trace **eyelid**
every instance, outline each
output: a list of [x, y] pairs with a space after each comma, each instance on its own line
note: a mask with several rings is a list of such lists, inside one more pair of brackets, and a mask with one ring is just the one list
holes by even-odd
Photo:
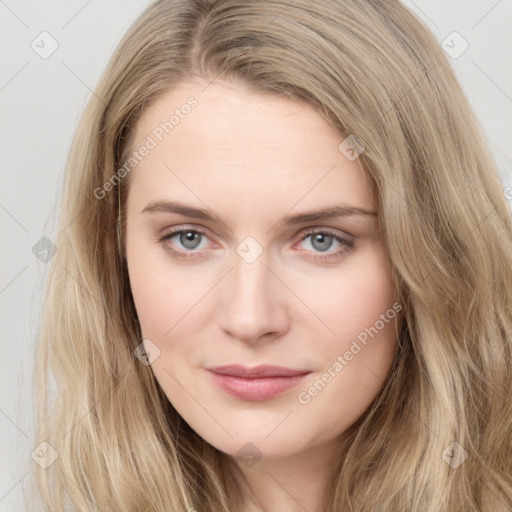
[[[313, 226], [299, 230], [292, 238], [293, 240], [299, 236], [302, 238], [310, 234], [320, 232], [329, 234], [350, 240], [354, 240], [355, 236], [345, 231], [342, 231], [336, 228], [331, 228], [320, 225], [316, 226]], [[209, 229], [192, 224], [186, 224], [182, 225], [178, 225], [171, 228], [165, 228], [157, 235], [159, 239], [166, 236], [187, 230], [196, 231], [202, 234], [211, 240], [213, 237], [208, 233], [211, 233]]]
[[[319, 225], [304, 229], [292, 238], [299, 237], [294, 245], [303, 241], [310, 236], [318, 233], [325, 234], [332, 237], [345, 246], [342, 250], [331, 252], [322, 253], [313, 251], [312, 256], [308, 257], [313, 260], [323, 260], [334, 259], [347, 251], [353, 249], [355, 237], [348, 233], [337, 230], [333, 228], [327, 228]], [[171, 228], [158, 235], [156, 241], [162, 244], [179, 233], [190, 231], [195, 232], [205, 237], [212, 242], [217, 243], [208, 234], [206, 229], [192, 225], [178, 225]], [[209, 249], [182, 251], [169, 247], [166, 249], [179, 258], [185, 259], [189, 258], [200, 257], [209, 251]]]
[[347, 242], [352, 242], [355, 238], [354, 236], [344, 231], [338, 230], [340, 229], [329, 228], [321, 226], [315, 226], [301, 231], [297, 236], [301, 236], [299, 242], [309, 235], [319, 233], [329, 234], [329, 235], [343, 239]]
[[207, 238], [211, 241], [214, 241], [212, 236], [209, 233], [211, 232], [206, 228], [196, 226], [192, 224], [185, 225], [178, 225], [171, 228], [166, 228], [157, 234], [157, 240], [163, 240], [161, 239], [172, 237], [172, 236], [184, 231], [192, 231], [201, 234]]

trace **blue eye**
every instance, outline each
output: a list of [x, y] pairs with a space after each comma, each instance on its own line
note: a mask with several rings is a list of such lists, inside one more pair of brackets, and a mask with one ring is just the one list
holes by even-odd
[[174, 234], [174, 236], [177, 236], [180, 243], [183, 246], [188, 249], [197, 249], [198, 245], [201, 240], [200, 237], [204, 235], [196, 231], [190, 230], [183, 230], [185, 231], [180, 231]]
[[202, 237], [206, 237], [206, 234], [196, 229], [177, 229], [165, 235], [159, 239], [159, 242], [163, 243], [174, 238], [177, 238], [179, 242], [186, 250], [184, 251], [175, 249], [168, 245], [166, 245], [166, 249], [170, 251], [173, 255], [179, 259], [188, 259], [197, 257], [201, 255], [201, 251], [196, 251], [197, 247], [198, 247]]
[[[323, 229], [316, 229], [303, 234], [300, 240], [301, 243], [308, 239], [312, 239], [310, 243], [312, 250], [304, 251], [313, 253], [305, 257], [315, 260], [325, 260], [337, 258], [349, 250], [353, 249], [354, 243], [352, 237], [346, 238], [340, 236], [329, 230]], [[197, 229], [188, 229], [178, 228], [162, 236], [158, 241], [163, 244], [167, 241], [172, 241], [175, 237], [177, 241], [172, 244], [165, 244], [166, 249], [176, 258], [185, 260], [204, 256], [207, 251], [197, 250], [204, 238], [210, 239], [205, 233]], [[173, 247], [177, 242], [183, 249], [178, 250]], [[338, 244], [338, 250], [331, 251], [334, 244]]]
[[[310, 257], [315, 260], [325, 260], [339, 257], [348, 250], [352, 249], [354, 244], [352, 239], [342, 237], [326, 229], [311, 230], [302, 237], [301, 242], [310, 238], [311, 240], [310, 244], [314, 250], [314, 254]], [[342, 248], [332, 252], [328, 252], [332, 247], [334, 242], [338, 244]]]

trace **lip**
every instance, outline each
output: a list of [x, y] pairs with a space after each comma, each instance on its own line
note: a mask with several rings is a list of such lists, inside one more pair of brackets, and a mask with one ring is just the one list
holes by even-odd
[[226, 365], [207, 368], [210, 371], [217, 374], [247, 379], [267, 377], [292, 377], [305, 374], [311, 372], [308, 370], [296, 370], [280, 366], [263, 364], [255, 367], [247, 367], [240, 365]]
[[213, 381], [222, 389], [232, 396], [236, 397], [243, 400], [254, 401], [260, 401], [272, 398], [299, 384], [312, 371], [306, 370], [297, 370], [271, 365], [262, 365], [251, 368], [238, 365], [226, 365], [206, 369], [211, 373]]

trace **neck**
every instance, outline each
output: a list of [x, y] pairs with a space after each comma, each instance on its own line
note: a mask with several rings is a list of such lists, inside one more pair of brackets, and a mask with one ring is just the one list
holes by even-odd
[[232, 476], [227, 476], [228, 494], [234, 510], [242, 512], [272, 512], [276, 510], [283, 512], [300, 512], [309, 511], [321, 512], [321, 506], [325, 484], [333, 468], [340, 451], [340, 439], [335, 439], [328, 443], [311, 447], [299, 453], [280, 458], [261, 458], [251, 468], [230, 456], [228, 464]]

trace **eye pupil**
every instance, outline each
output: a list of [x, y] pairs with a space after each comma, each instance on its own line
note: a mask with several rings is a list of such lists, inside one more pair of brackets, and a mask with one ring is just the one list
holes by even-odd
[[200, 234], [196, 232], [190, 231], [185, 231], [181, 233], [180, 238], [180, 243], [182, 243], [184, 247], [189, 248], [187, 249], [192, 249], [196, 248], [198, 244], [197, 241], [199, 240]]
[[[323, 251], [327, 250], [331, 247], [333, 239], [334, 238], [330, 235], [321, 233], [318, 233], [313, 236], [312, 243], [313, 247], [318, 250]], [[316, 246], [317, 242], [319, 242], [321, 246]]]

